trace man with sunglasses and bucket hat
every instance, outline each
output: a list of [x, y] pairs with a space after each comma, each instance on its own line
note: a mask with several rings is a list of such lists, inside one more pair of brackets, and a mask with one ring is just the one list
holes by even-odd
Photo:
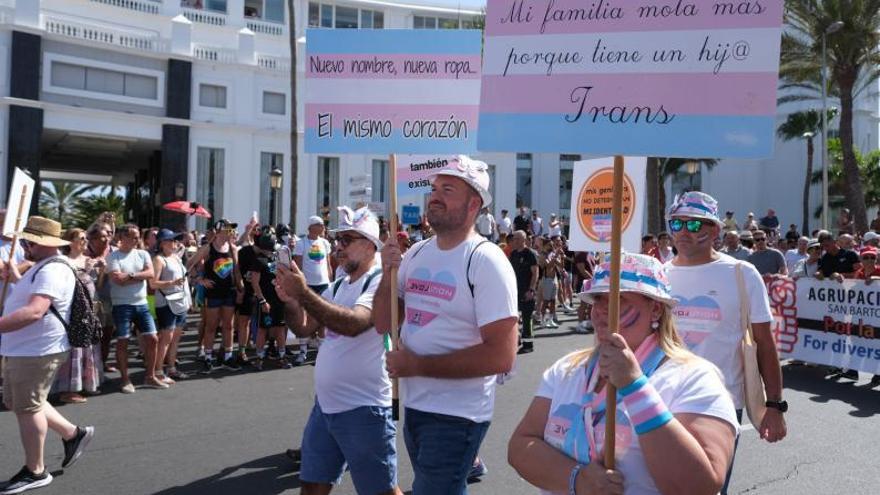
[[[722, 372], [740, 418], [744, 407], [744, 367], [741, 351], [744, 324], [741, 320], [741, 305], [747, 305], [757, 351], [757, 357], [768, 401], [767, 411], [761, 425], [754, 425], [762, 438], [770, 442], [782, 440], [786, 435], [786, 425], [783, 414], [788, 408], [782, 397], [782, 374], [770, 324], [773, 319], [765, 286], [760, 275], [753, 265], [732, 258], [713, 249], [713, 243], [724, 226], [719, 218], [717, 200], [702, 192], [687, 192], [675, 198], [666, 216], [678, 253], [667, 265], [669, 279], [673, 295], [677, 302], [674, 312], [677, 327], [684, 341], [693, 352], [715, 364]], [[742, 272], [748, 301], [741, 301], [737, 279], [737, 266]], [[730, 477], [729, 471], [722, 493], [726, 493]]]
[[386, 370], [383, 337], [375, 331], [371, 312], [382, 272], [375, 255], [382, 245], [379, 239], [379, 223], [366, 206], [354, 211], [344, 206], [339, 208], [339, 227], [335, 232], [339, 248], [337, 256], [344, 272], [319, 295], [310, 290], [307, 279], [295, 264], [287, 270], [279, 264], [275, 290], [285, 304], [288, 322], [297, 337], [311, 337], [323, 326], [326, 334], [315, 364], [315, 403], [303, 434], [300, 478], [304, 495], [327, 494], [339, 482], [347, 464], [357, 493], [400, 495], [397, 480], [396, 430], [391, 411], [391, 383]]
[[[450, 159], [448, 166], [435, 172], [430, 179], [432, 188], [427, 207], [427, 218], [437, 236], [410, 247], [403, 261], [397, 243], [386, 243], [382, 250], [383, 273], [399, 266], [397, 289], [401, 342], [399, 348], [387, 355], [386, 362], [390, 376], [401, 378], [402, 397], [405, 408], [404, 438], [414, 471], [413, 494], [467, 494], [466, 481], [493, 414], [496, 375], [509, 372], [513, 365], [517, 348], [517, 285], [513, 268], [501, 248], [479, 236], [473, 228], [480, 209], [490, 203], [488, 165], [465, 156]], [[389, 277], [383, 277], [373, 304], [374, 321], [379, 332], [391, 331], [391, 285]]]
[[46, 400], [58, 369], [67, 359], [70, 348], [64, 321], [69, 321], [75, 286], [74, 270], [64, 262], [54, 262], [60, 255], [59, 248], [70, 243], [61, 239], [61, 226], [58, 222], [33, 215], [20, 235], [27, 259], [37, 263], [17, 284], [6, 302], [0, 322], [2, 366], [4, 405], [16, 415], [25, 456], [25, 465], [4, 487], [0, 487], [0, 494], [14, 494], [48, 485], [54, 479], [44, 465], [44, 445], [48, 428], [61, 435], [64, 446], [63, 469], [77, 461], [94, 434], [94, 426], [80, 427], [72, 424]]

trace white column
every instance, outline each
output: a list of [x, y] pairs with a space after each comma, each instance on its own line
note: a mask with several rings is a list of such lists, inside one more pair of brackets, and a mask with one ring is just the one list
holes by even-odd
[[192, 56], [192, 22], [181, 14], [172, 19], [172, 30], [171, 51], [175, 54], [188, 56]]
[[255, 33], [247, 28], [243, 28], [238, 31], [238, 62], [243, 64], [254, 65], [256, 60], [255, 55]]
[[24, 0], [16, 2], [14, 13], [16, 25], [38, 28], [40, 27], [40, 13], [42, 0]]
[[229, 25], [235, 27], [242, 27], [247, 25], [244, 17], [244, 0], [227, 0], [227, 13]]
[[167, 16], [173, 17], [179, 14], [181, 10], [181, 0], [161, 0], [160, 13]]

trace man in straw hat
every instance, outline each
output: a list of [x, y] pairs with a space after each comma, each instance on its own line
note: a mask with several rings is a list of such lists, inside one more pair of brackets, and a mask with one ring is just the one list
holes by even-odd
[[287, 320], [298, 337], [311, 337], [323, 326], [327, 332], [315, 365], [315, 403], [303, 434], [300, 477], [304, 495], [327, 494], [340, 480], [348, 464], [357, 493], [399, 495], [397, 476], [396, 427], [392, 417], [391, 383], [386, 370], [382, 336], [375, 331], [371, 312], [381, 273], [375, 254], [382, 245], [379, 239], [379, 223], [366, 206], [355, 211], [347, 207], [339, 207], [339, 228], [335, 231], [338, 244], [338, 259], [345, 272], [319, 295], [309, 289], [306, 278], [295, 264], [288, 269], [279, 265], [275, 288], [287, 309]]
[[[761, 437], [769, 442], [781, 441], [786, 435], [786, 425], [783, 414], [788, 408], [782, 396], [782, 375], [774, 339], [769, 325], [773, 318], [766, 289], [760, 275], [753, 265], [732, 258], [714, 250], [712, 245], [724, 225], [717, 215], [717, 201], [709, 195], [699, 192], [689, 192], [675, 198], [667, 213], [668, 225], [678, 251], [677, 256], [667, 264], [672, 293], [678, 302], [675, 311], [676, 325], [685, 342], [694, 353], [718, 366], [725, 378], [725, 385], [732, 396], [739, 418], [745, 405], [744, 394], [744, 366], [740, 349], [744, 323], [740, 315], [741, 305], [747, 306], [757, 348], [757, 357], [768, 401], [768, 408], [761, 424], [755, 426]], [[738, 265], [742, 273], [749, 301], [741, 300], [736, 272]], [[726, 493], [730, 472], [722, 493]]]
[[[404, 435], [414, 472], [413, 492], [419, 495], [466, 493], [466, 480], [493, 414], [496, 374], [509, 372], [513, 364], [517, 348], [517, 284], [512, 266], [499, 247], [479, 236], [473, 228], [481, 207], [490, 204], [488, 165], [460, 155], [432, 176], [432, 188], [426, 215], [437, 236], [412, 246], [401, 263], [401, 252], [395, 243], [386, 243], [382, 250], [383, 273], [399, 266], [397, 285], [402, 326], [400, 347], [385, 358], [390, 376], [401, 378], [405, 414]], [[391, 331], [391, 281], [384, 276], [373, 303], [373, 316], [377, 329], [383, 332]]]
[[62, 262], [51, 262], [60, 256], [58, 248], [70, 244], [61, 239], [61, 224], [39, 216], [32, 216], [20, 236], [27, 258], [36, 263], [16, 285], [5, 304], [3, 315], [0, 319], [0, 332], [3, 336], [0, 349], [4, 387], [3, 404], [16, 415], [25, 454], [25, 466], [0, 490], [0, 494], [13, 494], [48, 485], [53, 478], [44, 465], [43, 450], [48, 428], [62, 436], [64, 448], [63, 468], [69, 467], [78, 459], [94, 434], [93, 426], [80, 427], [72, 424], [46, 400], [58, 369], [67, 359], [70, 347], [64, 324], [59, 317], [69, 321], [75, 285], [74, 271]]

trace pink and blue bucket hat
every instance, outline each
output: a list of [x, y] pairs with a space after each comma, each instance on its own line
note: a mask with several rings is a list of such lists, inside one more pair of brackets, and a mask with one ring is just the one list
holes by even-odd
[[[661, 262], [652, 256], [628, 253], [621, 253], [620, 292], [635, 292], [665, 304], [670, 307], [674, 306], [676, 301], [671, 294], [671, 289], [666, 270]], [[592, 279], [584, 283], [583, 292], [577, 295], [583, 302], [594, 303], [594, 295], [610, 293], [610, 261], [606, 261], [597, 268]]]
[[666, 214], [666, 220], [670, 220], [677, 217], [684, 217], [705, 219], [713, 221], [720, 227], [725, 226], [718, 216], [718, 202], [712, 197], [707, 194], [696, 191], [690, 191], [676, 196]]

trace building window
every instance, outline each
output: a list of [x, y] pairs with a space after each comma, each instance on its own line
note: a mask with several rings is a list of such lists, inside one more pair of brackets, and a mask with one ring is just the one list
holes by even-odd
[[517, 153], [517, 160], [516, 183], [516, 207], [519, 208], [525, 206], [531, 208], [532, 204], [532, 155], [529, 153]]
[[336, 206], [340, 204], [339, 199], [339, 158], [333, 157], [318, 157], [317, 207], [318, 214], [332, 225], [337, 223], [338, 217]]
[[574, 163], [581, 160], [581, 155], [570, 155], [564, 154], [559, 157], [560, 163], [559, 194], [560, 195], [559, 210], [560, 217], [570, 217], [570, 212], [573, 177], [573, 167]]
[[282, 93], [263, 91], [263, 113], [265, 114], [286, 115], [286, 95]]
[[284, 16], [284, 0], [245, 0], [244, 11], [245, 18], [252, 18], [272, 22], [283, 23], [285, 19]]
[[218, 85], [206, 84], [199, 84], [199, 105], [203, 107], [218, 108], [225, 109], [227, 105], [226, 96], [226, 87]]
[[371, 176], [372, 182], [372, 195], [371, 200], [374, 202], [385, 202], [388, 195], [388, 171], [389, 161], [387, 160], [374, 159], [372, 162], [372, 172]]
[[[461, 28], [459, 20], [455, 18], [422, 16], [413, 16], [413, 25], [414, 29], [457, 29]], [[473, 25], [473, 21], [465, 21], [470, 22], [471, 28]]]
[[227, 11], [227, 0], [181, 0], [181, 6], [183, 7], [202, 10], [202, 9], [211, 11], [220, 12], [225, 14]]
[[352, 7], [338, 6], [316, 2], [308, 2], [308, 27], [336, 28], [349, 29], [355, 28], [372, 29], [384, 29], [384, 12], [370, 9], [359, 9]]
[[158, 79], [154, 77], [100, 68], [79, 65], [56, 61], [52, 61], [50, 78], [52, 86], [63, 88], [152, 100], [156, 100], [158, 96]]
[[261, 152], [260, 179], [260, 202], [259, 217], [264, 224], [268, 223], [274, 218], [276, 222], [280, 222], [282, 217], [281, 212], [282, 195], [281, 191], [276, 191], [276, 199], [274, 207], [275, 211], [274, 216], [270, 214], [271, 192], [269, 179], [271, 170], [276, 169], [283, 170], [283, 156], [281, 153]]
[[[205, 206], [214, 218], [223, 218], [223, 191], [225, 150], [221, 148], [212, 148], [198, 147], [197, 152], [197, 168], [196, 201]], [[197, 217], [197, 230], [205, 230], [208, 224], [206, 219]]]

